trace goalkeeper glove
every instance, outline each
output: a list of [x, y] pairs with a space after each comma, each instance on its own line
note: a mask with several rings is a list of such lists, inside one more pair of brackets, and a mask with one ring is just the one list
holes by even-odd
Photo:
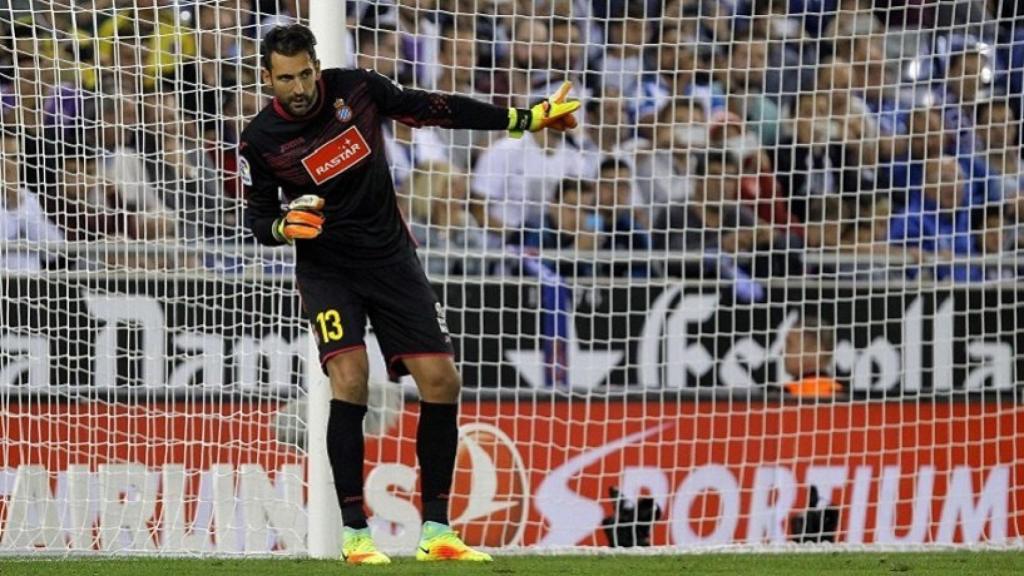
[[577, 122], [572, 113], [578, 109], [580, 105], [579, 100], [564, 101], [572, 87], [572, 82], [565, 81], [553, 95], [528, 110], [524, 110], [512, 108], [509, 111], [509, 127], [510, 135], [515, 138], [521, 137], [523, 131], [535, 132], [547, 128], [562, 132], [577, 127]]
[[282, 217], [275, 220], [272, 228], [274, 237], [281, 242], [292, 244], [295, 239], [313, 239], [320, 235], [324, 221], [324, 217], [321, 211], [325, 203], [323, 198], [312, 194], [302, 196], [289, 203], [287, 213]]

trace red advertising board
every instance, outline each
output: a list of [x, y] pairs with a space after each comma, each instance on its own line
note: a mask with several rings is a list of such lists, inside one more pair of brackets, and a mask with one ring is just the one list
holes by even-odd
[[[1024, 411], [1012, 402], [925, 402], [798, 405], [757, 402], [638, 402], [595, 398], [590, 401], [486, 401], [465, 403], [462, 412], [462, 431], [451, 516], [470, 541], [490, 545], [606, 545], [600, 522], [614, 511], [608, 490], [618, 486], [626, 496], [649, 495], [662, 510], [652, 532], [652, 544], [693, 547], [785, 541], [790, 517], [805, 510], [809, 486], [814, 485], [827, 505], [839, 509], [839, 541], [853, 543], [1004, 542], [1024, 536]], [[58, 473], [73, 464], [138, 463], [152, 470], [173, 462], [198, 472], [217, 464], [259, 464], [272, 477], [282, 466], [304, 462], [301, 454], [278, 442], [273, 424], [277, 406], [271, 403], [149, 405], [145, 408], [98, 404], [10, 404], [0, 416], [3, 434], [0, 469], [10, 475], [21, 466], [40, 465], [51, 473], [55, 495]], [[386, 499], [415, 500], [406, 480], [415, 468], [416, 406], [412, 403], [384, 437], [369, 440], [367, 474], [374, 473], [368, 503], [381, 522], [401, 522], [388, 516]], [[149, 524], [159, 544], [162, 503], [156, 504]], [[0, 526], [10, 508], [10, 483], [0, 493]]]

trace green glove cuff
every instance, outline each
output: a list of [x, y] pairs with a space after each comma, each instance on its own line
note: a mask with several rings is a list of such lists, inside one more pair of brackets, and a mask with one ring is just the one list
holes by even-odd
[[528, 109], [509, 108], [508, 117], [509, 118], [508, 129], [514, 136], [518, 137], [524, 132], [530, 129], [532, 122], [532, 111]]
[[284, 233], [285, 220], [283, 217], [275, 220], [272, 226], [272, 234], [275, 239], [282, 243], [291, 245], [293, 243]]

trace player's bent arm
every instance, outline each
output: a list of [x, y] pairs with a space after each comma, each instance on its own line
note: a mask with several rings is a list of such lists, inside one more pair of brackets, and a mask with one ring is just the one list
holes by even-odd
[[279, 199], [277, 182], [272, 178], [255, 151], [243, 141], [239, 151], [239, 177], [244, 188], [244, 220], [246, 226], [260, 244], [274, 246], [286, 244], [286, 240], [275, 233], [276, 222], [282, 216], [281, 203]]

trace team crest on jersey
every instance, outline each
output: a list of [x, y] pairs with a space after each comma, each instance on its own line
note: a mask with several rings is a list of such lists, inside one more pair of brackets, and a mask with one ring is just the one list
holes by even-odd
[[342, 98], [337, 98], [334, 103], [334, 107], [336, 110], [336, 117], [341, 122], [348, 122], [352, 117], [352, 112], [351, 107], [348, 106]]
[[352, 126], [327, 142], [301, 160], [307, 172], [316, 184], [320, 185], [344, 172], [366, 158], [370, 156], [371, 152], [367, 142], [356, 126]]

